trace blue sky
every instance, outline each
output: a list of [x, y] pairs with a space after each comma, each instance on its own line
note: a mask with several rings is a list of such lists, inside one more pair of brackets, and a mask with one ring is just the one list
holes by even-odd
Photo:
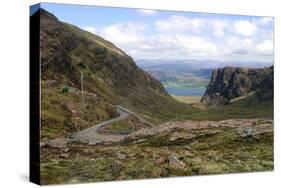
[[236, 15], [214, 14], [151, 10], [89, 6], [58, 4], [44, 3], [40, 6], [52, 13], [62, 21], [70, 23], [98, 35], [112, 42], [134, 58], [135, 59], [188, 59], [207, 60], [230, 61], [246, 61], [273, 62], [273, 18], [269, 17], [241, 16]]

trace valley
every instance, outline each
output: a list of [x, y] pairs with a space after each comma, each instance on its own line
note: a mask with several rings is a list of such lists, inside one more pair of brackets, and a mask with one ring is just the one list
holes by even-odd
[[273, 67], [259, 68], [246, 68], [236, 67], [228, 68], [208, 67], [194, 68], [159, 64], [151, 65], [146, 61], [142, 66], [114, 44], [99, 36], [83, 30], [75, 26], [61, 21], [52, 14], [43, 9], [39, 9], [33, 16], [40, 17], [41, 79], [41, 140], [40, 144], [41, 152], [40, 160], [41, 184], [56, 184], [153, 178], [195, 175], [218, 174], [246, 172], [269, 171], [274, 169], [273, 156]]

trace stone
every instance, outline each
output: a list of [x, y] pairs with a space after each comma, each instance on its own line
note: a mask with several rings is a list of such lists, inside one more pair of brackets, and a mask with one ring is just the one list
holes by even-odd
[[60, 154], [59, 158], [65, 159], [69, 158], [69, 154], [67, 153], [63, 153], [61, 154]]
[[255, 131], [253, 127], [240, 127], [239, 129], [238, 127], [236, 131], [239, 136], [243, 138], [247, 137], [251, 137], [255, 135], [254, 134]]
[[159, 157], [156, 161], [157, 164], [164, 164], [166, 161], [167, 160], [163, 157]]
[[148, 139], [138, 139], [140, 140], [136, 140], [135, 143], [139, 143], [144, 142]]
[[63, 151], [65, 153], [69, 152], [69, 148], [64, 148]]
[[123, 160], [127, 158], [127, 156], [126, 155], [119, 152], [116, 153], [116, 154], [118, 158], [119, 159]]
[[170, 167], [178, 169], [184, 169], [186, 166], [186, 164], [180, 160], [174, 155], [171, 155], [169, 158], [169, 163]]
[[178, 139], [190, 139], [194, 137], [194, 135], [192, 134], [190, 134], [182, 132], [174, 132], [169, 139], [169, 141], [176, 141]]
[[53, 148], [57, 148], [61, 149], [66, 147], [67, 143], [67, 140], [62, 138], [58, 138], [50, 140], [49, 140], [45, 142], [46, 144], [47, 145]]
[[196, 140], [194, 141], [189, 145], [194, 145], [200, 143], [198, 142], [200, 141]]
[[87, 145], [95, 146], [93, 145], [97, 145], [97, 142], [91, 141], [87, 143], [89, 144]]

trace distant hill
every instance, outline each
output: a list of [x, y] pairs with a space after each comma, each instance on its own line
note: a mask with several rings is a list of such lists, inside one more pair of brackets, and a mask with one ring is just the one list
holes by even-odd
[[138, 59], [140, 60], [136, 60], [137, 65], [145, 69], [147, 68], [152, 69], [157, 69], [157, 70], [165, 68], [166, 70], [168, 69], [174, 71], [189, 71], [205, 69], [215, 69], [223, 67], [237, 67], [250, 68], [248, 67], [257, 68], [268, 67], [273, 65], [273, 62], [267, 62], [245, 61], [227, 61], [209, 60], [205, 60], [183, 59], [176, 60], [172, 59]]
[[176, 70], [160, 68], [157, 69], [148, 67], [143, 69], [147, 72], [162, 83], [165, 87], [176, 87], [180, 88], [185, 87], [206, 87], [209, 82], [212, 70], [211, 69], [191, 70]]
[[246, 67], [258, 68], [267, 66], [272, 64], [269, 62], [223, 62], [211, 60], [170, 60], [166, 59], [160, 60], [137, 60], [137, 64], [155, 78], [160, 81], [166, 87], [175, 87], [179, 88], [188, 87], [206, 87], [208, 84], [211, 77], [212, 71], [214, 69], [231, 66], [233, 67], [248, 68]]
[[210, 82], [204, 95], [201, 100], [205, 104], [210, 107], [233, 103], [242, 99], [249, 98], [255, 99], [255, 103], [256, 102], [273, 99], [273, 66], [266, 68], [249, 68], [227, 67], [213, 70]]

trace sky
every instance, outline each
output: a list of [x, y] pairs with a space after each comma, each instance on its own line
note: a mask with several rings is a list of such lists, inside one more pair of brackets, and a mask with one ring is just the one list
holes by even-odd
[[136, 60], [145, 59], [166, 59], [179, 60], [186, 59], [205, 60], [228, 61], [251, 62], [264, 62], [273, 63], [273, 27], [274, 21], [272, 17], [245, 16], [221, 14], [214, 14], [187, 12], [150, 10], [138, 9], [75, 5], [60, 4], [42, 3], [41, 7], [54, 14], [59, 20], [70, 23], [104, 38], [112, 42]]

